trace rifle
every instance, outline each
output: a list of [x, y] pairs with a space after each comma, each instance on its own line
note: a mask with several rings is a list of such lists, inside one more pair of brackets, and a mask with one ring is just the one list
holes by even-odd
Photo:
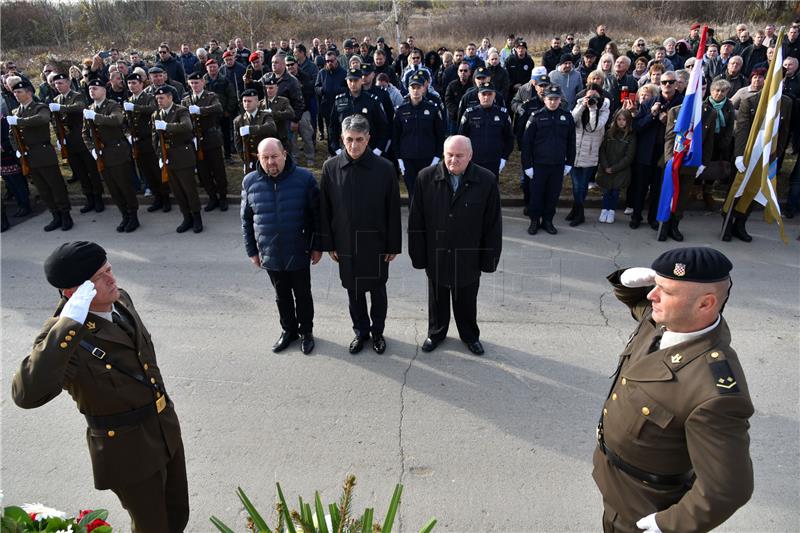
[[245, 174], [249, 173], [251, 169], [251, 156], [250, 151], [249, 134], [248, 139], [242, 138], [243, 155], [243, 159], [245, 164]]
[[161, 179], [162, 183], [169, 183], [169, 177], [167, 168], [168, 160], [168, 155], [167, 151], [168, 149], [164, 132], [159, 130], [158, 134], [161, 148], [162, 163], [161, 168]]
[[197, 157], [198, 161], [204, 161], [204, 152], [201, 144], [202, 136], [202, 128], [200, 122], [200, 115], [190, 115], [193, 125], [196, 145], [197, 153]]
[[30, 166], [27, 157], [27, 148], [23, 142], [21, 133], [18, 126], [10, 126], [11, 131], [14, 135], [16, 143], [19, 149], [20, 157], [21, 168], [23, 176], [28, 176], [30, 173]]
[[94, 120], [89, 121], [91, 132], [92, 137], [95, 147], [95, 151], [97, 155], [96, 164], [99, 172], [104, 172], [105, 168], [104, 158], [102, 152], [103, 152], [104, 144], [99, 134], [98, 128]]
[[127, 123], [130, 134], [131, 147], [132, 151], [132, 157], [135, 161], [139, 160], [140, 151], [137, 144], [138, 138], [132, 133], [135, 133], [136, 125], [136, 121], [134, 117], [134, 112], [125, 112], [126, 118]]
[[68, 160], [68, 151], [66, 143], [66, 132], [64, 123], [63, 118], [60, 113], [53, 113], [56, 129], [56, 135], [60, 145], [60, 150], [61, 156], [63, 160]]

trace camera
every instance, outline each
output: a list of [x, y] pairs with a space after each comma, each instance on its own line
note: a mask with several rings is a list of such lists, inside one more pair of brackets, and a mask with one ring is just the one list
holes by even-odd
[[590, 96], [588, 99], [588, 105], [591, 106], [597, 106], [599, 102], [599, 98], [595, 96]]

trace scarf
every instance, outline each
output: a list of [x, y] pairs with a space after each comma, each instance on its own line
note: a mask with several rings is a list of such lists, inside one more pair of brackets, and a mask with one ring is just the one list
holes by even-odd
[[712, 108], [716, 111], [717, 115], [715, 126], [715, 133], [719, 133], [721, 128], [725, 127], [726, 125], [725, 119], [722, 110], [724, 106], [727, 101], [727, 98], [723, 98], [723, 100], [719, 102], [715, 102], [709, 95], [708, 101]]

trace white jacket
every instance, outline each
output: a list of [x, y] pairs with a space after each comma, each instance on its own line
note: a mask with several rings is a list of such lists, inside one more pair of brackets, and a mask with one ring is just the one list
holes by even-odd
[[599, 151], [605, 132], [605, 127], [610, 115], [610, 103], [607, 98], [603, 100], [603, 104], [599, 110], [599, 118], [597, 115], [597, 107], [593, 111], [590, 107], [590, 117], [589, 124], [584, 128], [582, 124], [581, 117], [586, 108], [581, 97], [572, 111], [572, 115], [575, 122], [576, 140], [576, 155], [573, 167], [585, 168], [597, 166], [599, 157]]

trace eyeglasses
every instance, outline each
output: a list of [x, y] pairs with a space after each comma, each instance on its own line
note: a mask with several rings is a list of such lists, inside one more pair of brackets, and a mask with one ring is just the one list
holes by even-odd
[[157, 53], [162, 54], [166, 54], [169, 52], [165, 50], [159, 50], [159, 52]]
[[670, 85], [675, 84], [677, 80], [661, 80], [661, 84], [664, 85]]
[[288, 67], [291, 67], [296, 65], [296, 63], [286, 63], [287, 68]]
[[329, 60], [325, 60], [325, 63], [331, 64], [335, 62], [335, 60], [331, 59], [327, 59]]

